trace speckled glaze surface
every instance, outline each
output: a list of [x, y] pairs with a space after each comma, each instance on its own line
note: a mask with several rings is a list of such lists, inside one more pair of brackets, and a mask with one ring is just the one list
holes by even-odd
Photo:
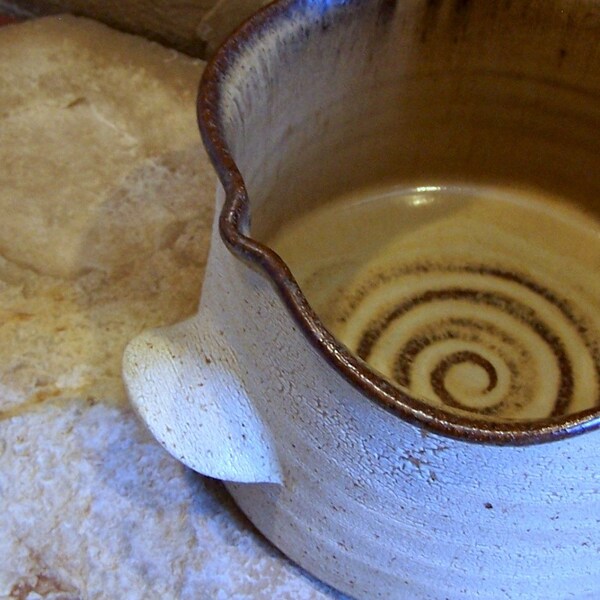
[[133, 341], [126, 351], [124, 373], [130, 397], [155, 436], [175, 456], [201, 473], [224, 479], [240, 507], [273, 543], [314, 575], [356, 598], [596, 598], [599, 593], [600, 476], [594, 465], [600, 441], [598, 408], [530, 424], [481, 423], [439, 411], [389, 385], [337, 342], [320, 323], [285, 265], [263, 242], [282, 222], [335, 196], [380, 182], [457, 180], [539, 188], [568, 200], [590, 214], [600, 211], [600, 50], [600, 4], [595, 1], [427, 1], [308, 0], [276, 2], [252, 19], [229, 40], [206, 71], [198, 105], [203, 137], [221, 179], [210, 259], [198, 317], [172, 328], [150, 332]]

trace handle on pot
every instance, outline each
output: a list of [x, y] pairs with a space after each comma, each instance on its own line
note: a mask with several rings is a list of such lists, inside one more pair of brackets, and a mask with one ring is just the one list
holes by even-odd
[[125, 350], [123, 365], [123, 376], [130, 400], [154, 436], [174, 457], [201, 474], [228, 481], [248, 483], [282, 483], [281, 471], [270, 432], [253, 406], [244, 389], [234, 354], [214, 332], [204, 314], [171, 327], [147, 331], [134, 339]]

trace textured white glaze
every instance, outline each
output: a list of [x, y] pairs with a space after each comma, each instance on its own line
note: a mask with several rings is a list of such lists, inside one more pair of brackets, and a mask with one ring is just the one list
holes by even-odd
[[[238, 361], [238, 346], [231, 342], [229, 325], [236, 320], [235, 313], [223, 314], [221, 302], [226, 300], [223, 290], [229, 286], [218, 266], [206, 272], [199, 314], [174, 326], [146, 331], [129, 343], [124, 352], [123, 371], [128, 394], [141, 417], [159, 442], [176, 458], [198, 472], [219, 479], [238, 482], [281, 483], [281, 473], [270, 432], [255, 409], [245, 386], [247, 367]], [[209, 260], [219, 261], [220, 246], [217, 213], [213, 226]]]
[[[131, 398], [155, 435], [174, 456], [203, 474], [241, 481], [278, 481], [280, 475], [262, 424], [271, 430], [285, 485], [228, 484], [228, 488], [244, 512], [273, 543], [306, 569], [341, 590], [358, 598], [569, 598], [592, 598], [598, 593], [600, 566], [598, 562], [599, 478], [594, 465], [600, 436], [597, 432], [556, 443], [519, 448], [486, 446], [452, 440], [411, 427], [366, 399], [325, 362], [307, 342], [267, 280], [241, 264], [214, 237], [199, 316], [183, 325], [146, 334], [130, 345], [126, 354], [125, 375]], [[173, 351], [172, 340], [184, 336], [188, 344]], [[256, 404], [256, 417], [249, 417], [248, 397]], [[251, 444], [240, 443], [241, 423]], [[197, 323], [206, 317], [212, 326], [210, 332]], [[235, 350], [224, 357], [224, 344]], [[199, 393], [188, 392], [201, 384]], [[211, 366], [221, 360], [218, 371]]]
[[194, 470], [218, 479], [241, 482], [280, 482], [279, 465], [273, 449], [269, 433], [254, 410], [239, 377], [240, 370], [234, 353], [220, 342], [208, 306], [200, 318], [194, 318], [169, 328], [147, 332], [130, 343], [125, 353], [124, 364], [129, 394], [134, 399], [140, 415], [158, 441], [176, 457]]

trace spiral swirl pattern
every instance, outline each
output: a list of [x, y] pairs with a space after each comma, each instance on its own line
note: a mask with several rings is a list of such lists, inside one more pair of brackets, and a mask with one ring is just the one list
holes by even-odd
[[397, 384], [434, 405], [451, 411], [485, 419], [534, 420], [574, 413], [600, 404], [600, 351], [597, 334], [583, 310], [524, 273], [473, 263], [417, 262], [370, 273], [347, 293], [337, 312], [333, 329], [358, 356]]
[[532, 190], [454, 185], [412, 188], [394, 187], [359, 192], [309, 212], [280, 233], [273, 246], [289, 263], [309, 301], [331, 332], [353, 352], [401, 389], [435, 407], [467, 417], [491, 421], [534, 421], [569, 415], [600, 406], [600, 218], [566, 199], [546, 196]]

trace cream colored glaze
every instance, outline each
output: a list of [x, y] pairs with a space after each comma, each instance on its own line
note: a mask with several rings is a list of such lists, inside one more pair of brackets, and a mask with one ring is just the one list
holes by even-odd
[[[434, 406], [487, 420], [533, 420], [582, 411], [596, 405], [599, 397], [600, 346], [600, 221], [564, 203], [532, 191], [470, 186], [437, 186], [379, 188], [359, 191], [312, 210], [282, 227], [269, 243], [289, 265], [306, 296], [329, 329], [353, 351], [389, 379]], [[387, 315], [419, 297], [423, 300], [384, 324]], [[561, 373], [561, 359], [569, 364], [568, 372]]]

